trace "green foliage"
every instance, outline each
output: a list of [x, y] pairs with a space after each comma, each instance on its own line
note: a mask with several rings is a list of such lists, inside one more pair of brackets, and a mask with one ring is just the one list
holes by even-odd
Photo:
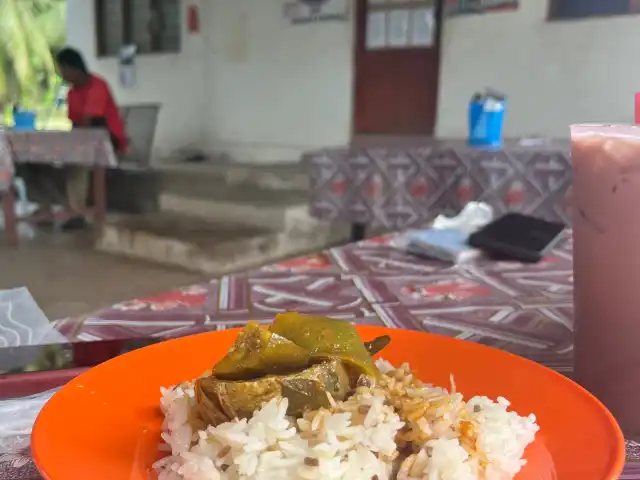
[[60, 82], [56, 74], [53, 54], [54, 50], [64, 45], [66, 34], [66, 0], [0, 0], [0, 106], [17, 103], [33, 109], [50, 103]]

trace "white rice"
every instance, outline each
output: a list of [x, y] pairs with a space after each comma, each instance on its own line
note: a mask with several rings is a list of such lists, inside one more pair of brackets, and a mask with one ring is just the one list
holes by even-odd
[[[296, 420], [286, 416], [287, 399], [274, 399], [255, 412], [251, 419], [236, 420], [195, 432], [188, 422], [189, 412], [195, 403], [193, 384], [188, 382], [172, 388], [162, 390], [161, 407], [165, 415], [161, 448], [171, 454], [154, 464], [160, 480], [388, 480], [502, 480], [511, 478], [524, 466], [523, 451], [533, 440], [539, 428], [533, 415], [522, 417], [508, 409], [509, 403], [504, 397], [493, 401], [485, 397], [474, 397], [465, 403], [453, 384], [452, 391], [426, 385], [413, 378], [407, 366], [396, 369], [387, 362], [378, 360], [377, 364], [384, 377], [379, 386], [359, 387], [354, 395], [344, 402], [334, 402], [330, 409], [311, 412]], [[403, 459], [397, 450], [410, 442], [415, 452]], [[397, 473], [393, 471], [394, 461], [401, 464]]]

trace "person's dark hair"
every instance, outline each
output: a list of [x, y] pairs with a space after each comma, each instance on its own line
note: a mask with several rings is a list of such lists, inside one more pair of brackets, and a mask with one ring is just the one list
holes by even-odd
[[69, 47], [65, 47], [57, 52], [56, 57], [56, 61], [60, 67], [67, 67], [75, 69], [87, 74], [89, 73], [85, 62], [80, 52], [74, 49]]

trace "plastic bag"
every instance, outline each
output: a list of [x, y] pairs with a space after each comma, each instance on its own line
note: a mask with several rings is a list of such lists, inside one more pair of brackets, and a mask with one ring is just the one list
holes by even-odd
[[[54, 328], [33, 298], [26, 287], [7, 290], [0, 290], [0, 347], [6, 347], [66, 343], [68, 339]], [[0, 373], [22, 367], [31, 363], [37, 358], [37, 353], [27, 349], [22, 353], [16, 353], [4, 360], [0, 366]]]
[[481, 255], [480, 251], [467, 245], [466, 237], [492, 221], [494, 216], [493, 208], [484, 202], [469, 202], [456, 217], [447, 217], [443, 215], [439, 215], [428, 228], [408, 231], [394, 238], [391, 245], [408, 253], [422, 257], [433, 258], [456, 264], [464, 264], [478, 259]]
[[64, 343], [68, 341], [65, 336], [58, 332], [51, 324], [26, 287], [13, 288], [15, 289], [0, 290], [0, 329], [2, 333], [0, 337], [0, 346], [5, 347]]
[[52, 390], [47, 391], [30, 396], [17, 399], [7, 400], [0, 401], [0, 455], [21, 451], [29, 447], [32, 428], [37, 416], [45, 404], [59, 389], [57, 388]]
[[[62, 343], [66, 343], [67, 339], [52, 326], [29, 292], [26, 287], [7, 290], [0, 290], [0, 347], [10, 347]], [[44, 405], [58, 389], [54, 389], [23, 398], [0, 401], [0, 460], [2, 455], [22, 451], [29, 446], [31, 432], [35, 419]], [[36, 360], [38, 353], [26, 348], [22, 355], [19, 350], [3, 358], [0, 367], [0, 373], [30, 364]]]
[[[39, 205], [28, 200], [26, 185], [23, 179], [19, 177], [13, 179], [13, 184], [16, 191], [15, 213], [17, 218], [23, 218], [33, 214], [38, 210]], [[35, 237], [35, 231], [34, 227], [23, 222], [19, 222], [17, 228], [19, 237], [30, 239]], [[4, 229], [4, 215], [0, 210], [0, 229]]]

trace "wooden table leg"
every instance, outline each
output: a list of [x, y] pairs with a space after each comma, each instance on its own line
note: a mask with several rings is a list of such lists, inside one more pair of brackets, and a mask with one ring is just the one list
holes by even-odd
[[366, 230], [366, 224], [354, 223], [351, 228], [351, 241], [353, 242], [357, 242], [362, 240], [365, 238]]
[[19, 242], [17, 228], [17, 220], [15, 212], [15, 192], [12, 185], [7, 191], [2, 194], [2, 200], [4, 219], [4, 227], [7, 240], [10, 246], [17, 246]]
[[100, 229], [102, 228], [106, 220], [107, 201], [106, 194], [106, 169], [102, 166], [95, 166], [93, 170], [93, 182], [94, 204], [94, 218], [96, 226]]

